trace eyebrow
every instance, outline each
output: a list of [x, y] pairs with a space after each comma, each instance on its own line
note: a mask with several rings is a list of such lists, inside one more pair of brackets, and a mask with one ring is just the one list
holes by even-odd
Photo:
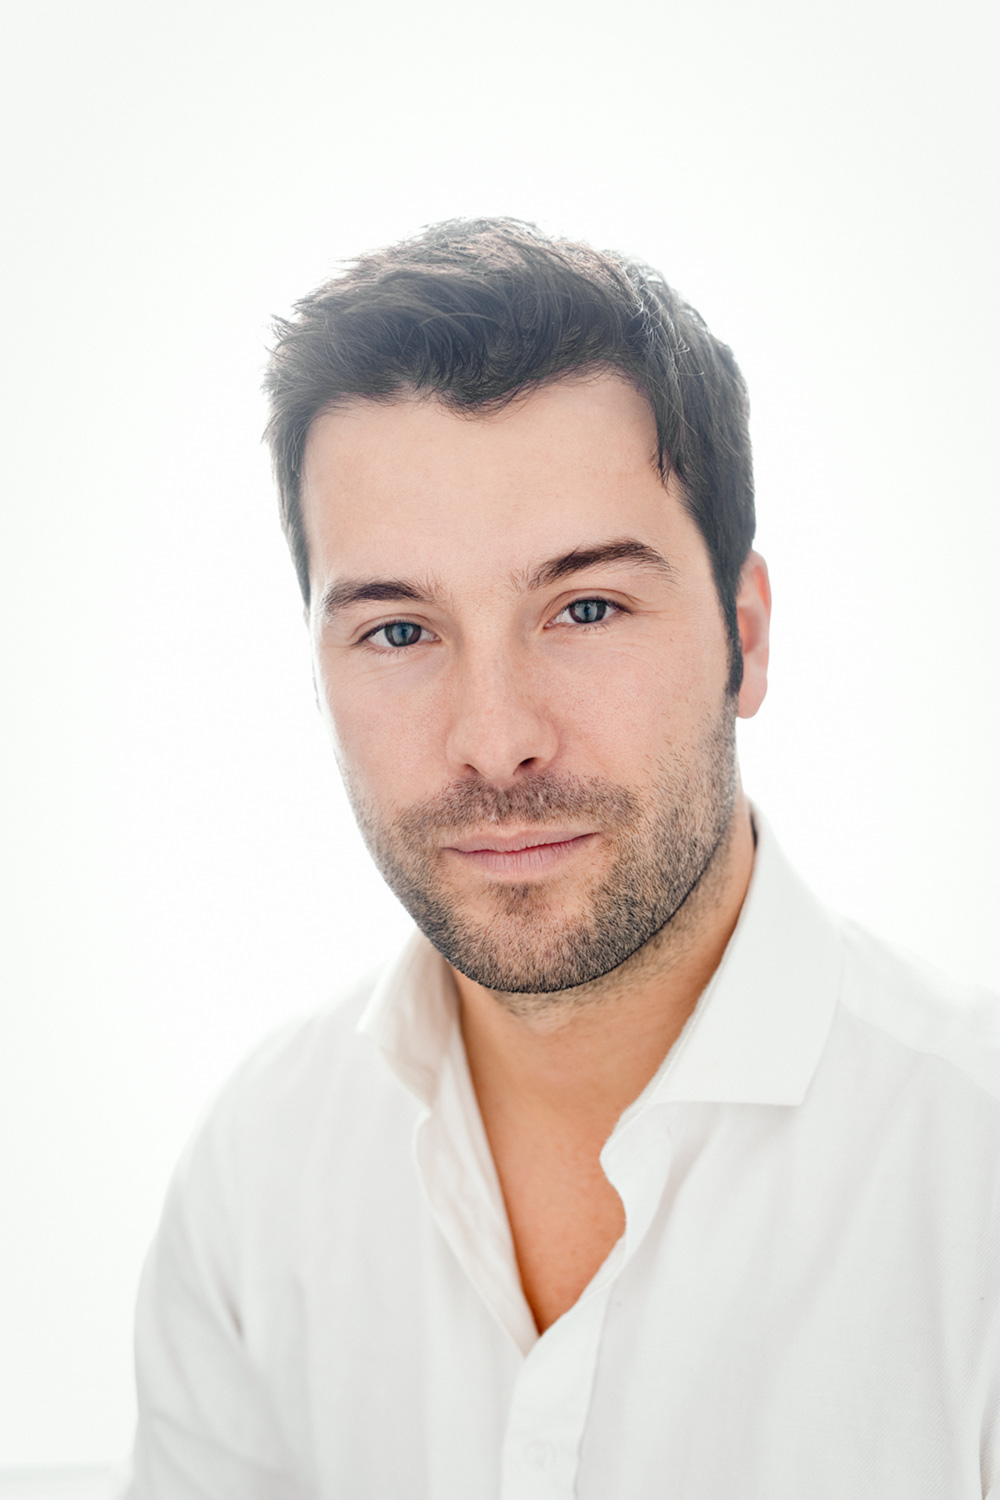
[[649, 545], [634, 538], [626, 537], [575, 549], [543, 562], [526, 577], [526, 589], [532, 590], [547, 586], [577, 572], [617, 562], [630, 562], [650, 570], [673, 582], [676, 578], [676, 570], [669, 560]]
[[328, 619], [343, 609], [360, 602], [390, 602], [401, 599], [421, 603], [432, 602], [432, 592], [416, 583], [402, 579], [346, 579], [330, 586], [323, 594], [320, 606], [320, 616]]
[[[514, 577], [514, 586], [529, 592], [546, 587], [578, 572], [619, 562], [629, 562], [652, 571], [671, 582], [676, 579], [676, 570], [669, 560], [649, 545], [634, 538], [626, 537], [576, 548], [542, 562], [532, 570]], [[320, 606], [321, 617], [328, 620], [337, 613], [357, 603], [406, 601], [425, 604], [434, 603], [440, 591], [418, 581], [401, 578], [344, 579], [330, 586], [323, 594]]]

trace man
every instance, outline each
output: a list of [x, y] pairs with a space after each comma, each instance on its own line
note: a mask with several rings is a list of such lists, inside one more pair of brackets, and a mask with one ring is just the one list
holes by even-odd
[[765, 564], [755, 552], [746, 395], [731, 355], [653, 271], [505, 220], [447, 224], [356, 264], [281, 323], [268, 379], [271, 441], [285, 524], [306, 602], [318, 693], [353, 805], [374, 858], [420, 930], [378, 978], [268, 1042], [226, 1088], [180, 1166], [145, 1275], [138, 1317], [140, 1421], [131, 1494], [139, 1500], [341, 1500], [643, 1500], [676, 1495], [688, 1500], [904, 1500], [1000, 1496], [997, 1005], [931, 977], [823, 908], [799, 882], [739, 784], [734, 719], [756, 713], [765, 693], [770, 598]]

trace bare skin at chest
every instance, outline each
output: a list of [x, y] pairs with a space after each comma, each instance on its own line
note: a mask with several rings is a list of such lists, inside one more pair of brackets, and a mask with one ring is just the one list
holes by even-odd
[[540, 1334], [575, 1304], [626, 1229], [623, 1204], [602, 1170], [598, 1156], [615, 1121], [592, 1128], [585, 1137], [564, 1120], [519, 1119], [505, 1098], [481, 1097], [484, 1123], [503, 1192], [524, 1293]]

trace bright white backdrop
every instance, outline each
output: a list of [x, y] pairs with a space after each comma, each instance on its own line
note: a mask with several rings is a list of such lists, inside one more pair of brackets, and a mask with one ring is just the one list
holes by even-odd
[[761, 547], [771, 561], [776, 600], [772, 696], [743, 736], [745, 779], [802, 869], [826, 897], [948, 968], [998, 986], [997, 577], [1000, 534], [995, 437], [998, 396], [996, 11], [979, 0], [706, 1], [585, 7], [543, 1], [334, 4], [305, 0], [9, 0], [2, 50], [5, 163], [2, 553], [5, 863], [0, 1080], [0, 1465], [104, 1462], [126, 1446], [131, 1420], [129, 1329], [136, 1277], [171, 1165], [204, 1099], [256, 1036], [381, 958], [407, 928], [354, 834], [316, 721], [295, 587], [273, 513], [258, 388], [267, 321], [346, 257], [446, 215], [507, 212], [659, 264], [737, 351], [753, 392]]

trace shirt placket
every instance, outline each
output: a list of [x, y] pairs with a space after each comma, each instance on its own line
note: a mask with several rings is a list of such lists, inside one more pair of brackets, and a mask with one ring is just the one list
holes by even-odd
[[552, 1325], [526, 1356], [512, 1394], [504, 1445], [500, 1500], [562, 1500], [575, 1494], [582, 1440], [588, 1416], [606, 1316], [613, 1288], [647, 1233], [663, 1193], [670, 1160], [670, 1130], [665, 1111], [652, 1101], [646, 1101], [616, 1129], [602, 1154], [602, 1164], [623, 1201], [626, 1217], [626, 1232], [579, 1301]]
[[581, 1442], [587, 1417], [603, 1326], [618, 1256], [617, 1248], [601, 1274], [581, 1300], [548, 1329], [526, 1356], [512, 1391], [502, 1458], [500, 1500], [561, 1500], [574, 1494]]

